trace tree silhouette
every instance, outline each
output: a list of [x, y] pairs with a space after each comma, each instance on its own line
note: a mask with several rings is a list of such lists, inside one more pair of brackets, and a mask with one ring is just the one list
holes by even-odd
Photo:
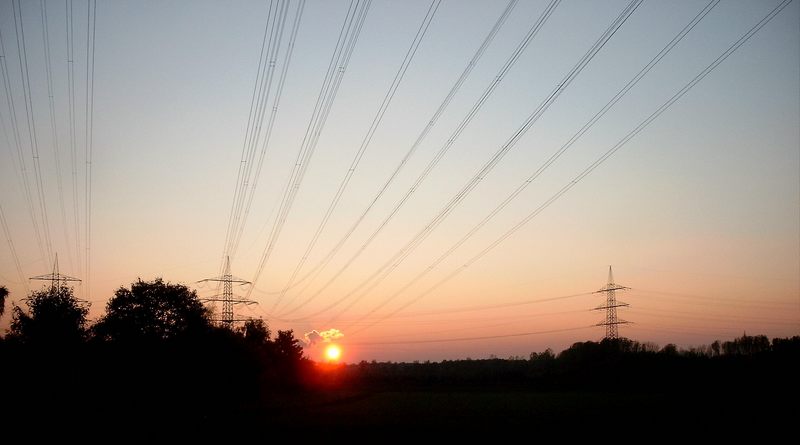
[[274, 340], [275, 350], [279, 359], [286, 361], [288, 363], [299, 363], [303, 358], [303, 348], [299, 341], [293, 336], [293, 330], [279, 330], [276, 339]]
[[104, 340], [136, 342], [166, 340], [206, 332], [211, 326], [208, 310], [202, 304], [195, 291], [183, 285], [164, 282], [160, 277], [150, 282], [139, 280], [131, 285], [130, 289], [122, 287], [118, 289], [106, 306], [106, 313], [93, 328], [96, 338]]
[[270, 342], [271, 332], [263, 319], [255, 319], [247, 320], [244, 325], [240, 330], [246, 343], [256, 346], [262, 346], [266, 345]]
[[73, 289], [64, 285], [59, 285], [37, 291], [32, 291], [29, 297], [25, 301], [28, 312], [15, 305], [13, 309], [13, 316], [9, 332], [9, 338], [23, 343], [45, 345], [54, 345], [75, 344], [84, 340], [86, 336], [86, 318], [88, 311], [88, 304], [80, 302], [73, 294]]
[[722, 349], [726, 355], [752, 355], [767, 352], [770, 350], [770, 343], [768, 338], [763, 335], [750, 336], [743, 334], [744, 335], [731, 341], [727, 341], [722, 344]]
[[6, 287], [4, 286], [0, 286], [0, 315], [1, 317], [4, 313], [5, 309], [5, 302], [6, 298], [9, 293]]

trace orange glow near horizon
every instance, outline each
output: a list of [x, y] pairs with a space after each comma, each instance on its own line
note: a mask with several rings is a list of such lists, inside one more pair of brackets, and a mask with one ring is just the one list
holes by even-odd
[[324, 355], [327, 360], [331, 362], [335, 362], [339, 360], [341, 356], [342, 351], [340, 347], [335, 344], [329, 344], [325, 349]]

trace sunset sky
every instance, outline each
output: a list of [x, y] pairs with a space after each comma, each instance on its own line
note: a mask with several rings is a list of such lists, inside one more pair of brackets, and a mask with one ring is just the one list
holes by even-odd
[[[3, 87], [0, 93], [0, 200], [4, 221], [0, 254], [0, 280], [16, 304], [40, 284], [26, 278], [51, 272], [56, 251], [61, 272], [84, 280], [75, 292], [92, 303], [90, 318], [97, 319], [116, 288], [159, 277], [195, 288], [203, 298], [215, 294], [216, 286], [196, 282], [220, 275], [223, 255], [230, 254], [233, 275], [255, 283], [234, 289], [259, 304], [236, 307], [238, 317], [263, 317], [273, 330], [336, 332], [344, 361], [508, 357], [602, 338], [603, 294], [592, 293], [606, 284], [609, 264], [618, 284], [632, 288], [616, 296], [631, 306], [619, 310], [621, 336], [686, 347], [747, 334], [800, 335], [800, 4], [791, 2], [731, 54], [725, 52], [783, 2], [779, 1], [643, 1], [583, 67], [579, 62], [630, 3], [623, 1], [354, 1], [101, 1], [94, 7], [81, 0], [24, 2], [0, 1]], [[239, 218], [243, 222], [237, 247], [225, 246], [241, 166], [252, 168]], [[683, 38], [627, 92], [626, 85], [678, 35]], [[66, 8], [72, 4], [74, 91], [70, 87]], [[94, 22], [94, 67], [87, 83], [87, 31]], [[688, 84], [692, 88], [650, 122], [649, 118]], [[263, 111], [250, 120], [251, 102], [264, 91]], [[87, 126], [91, 129], [91, 180], [87, 183]], [[591, 121], [621, 90], [627, 93], [595, 122]], [[341, 43], [345, 54], [326, 77], [331, 60]], [[584, 177], [582, 173], [616, 146], [620, 148]], [[74, 157], [71, 142], [70, 96], [74, 97]], [[516, 188], [528, 185], [499, 211], [492, 213]], [[309, 357], [323, 360], [323, 347], [307, 347]], [[409, 152], [410, 156], [382, 194], [381, 189]], [[714, 69], [694, 85], [689, 83], [711, 65]], [[91, 192], [90, 225], [87, 231], [87, 189]], [[683, 36], [680, 31], [701, 14], [702, 18]], [[267, 144], [265, 135], [274, 109], [274, 124]], [[528, 45], [519, 45], [538, 23]], [[0, 322], [7, 329], [11, 310]], [[564, 146], [563, 155], [546, 164]]]

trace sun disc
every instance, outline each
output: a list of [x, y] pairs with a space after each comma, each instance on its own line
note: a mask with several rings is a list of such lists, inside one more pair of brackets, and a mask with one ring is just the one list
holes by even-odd
[[338, 360], [341, 356], [341, 348], [337, 345], [332, 344], [327, 346], [325, 350], [325, 355], [328, 360], [333, 361]]

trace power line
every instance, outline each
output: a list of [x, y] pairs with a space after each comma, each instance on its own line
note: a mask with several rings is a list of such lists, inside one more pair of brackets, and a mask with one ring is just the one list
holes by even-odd
[[[406, 165], [450, 103], [471, 72], [510, 14], [518, 0], [510, 0], [500, 16], [459, 77], [418, 136], [415, 141], [361, 214], [334, 246], [305, 276], [295, 282], [289, 289], [311, 277], [309, 284], [317, 277], [344, 245], [393, 182], [400, 172]], [[305, 301], [301, 307], [308, 303], [316, 295]], [[290, 314], [299, 308], [299, 307], [285, 313]], [[299, 294], [305, 293], [306, 287]]]
[[[344, 23], [324, 80], [300, 147], [294, 167], [285, 187], [279, 211], [268, 240], [260, 259], [252, 282], [256, 284], [277, 242], [315, 150], [329, 113], [335, 99], [345, 71], [353, 52], [365, 20], [371, 1], [367, 0], [363, 2], [355, 0], [355, 8], [352, 2]], [[248, 299], [252, 290], [252, 286], [247, 293]]]
[[[634, 324], [629, 328], [633, 330], [656, 332], [683, 335], [704, 335], [713, 336], [718, 338], [728, 336], [734, 333], [740, 332], [738, 328], [722, 328], [724, 327], [699, 330], [680, 328], [680, 330], [664, 328], [659, 325], [654, 325], [648, 324], [646, 327], [638, 324]], [[725, 330], [724, 334], [721, 330]]]
[[[438, 313], [426, 314], [410, 313], [400, 314], [392, 319], [383, 320], [381, 326], [388, 326], [393, 323], [400, 326], [409, 326], [444, 325], [450, 323], [462, 324], [466, 323], [477, 326], [475, 323], [485, 322], [489, 321], [496, 322], [502, 320], [509, 323], [532, 318], [552, 315], [575, 314], [587, 314], [592, 311], [585, 309], [575, 309], [569, 310], [542, 312], [525, 313], [517, 311], [513, 311], [510, 315], [506, 313], [502, 315], [486, 315], [489, 310], [463, 318], [440, 318]], [[369, 320], [358, 321], [354, 320], [339, 320], [345, 323], [351, 323], [351, 327], [355, 327], [373, 322]], [[456, 306], [451, 313], [456, 314], [462, 314], [468, 311], [460, 311]], [[446, 310], [442, 310], [441, 314], [448, 315], [450, 312]], [[350, 328], [340, 329], [345, 332], [351, 333]]]
[[471, 341], [518, 337], [567, 332], [593, 328], [593, 326], [584, 326], [580, 327], [547, 330], [528, 332], [514, 333], [494, 335], [465, 337], [447, 338], [438, 339], [416, 340], [383, 341], [367, 342], [359, 342], [349, 343], [347, 344], [356, 346], [379, 345], [408, 344], [442, 343], [451, 342]]
[[511, 302], [482, 305], [469, 306], [458, 308], [451, 308], [434, 311], [423, 312], [421, 313], [406, 314], [403, 316], [437, 315], [479, 311], [504, 308], [525, 306], [529, 305], [562, 300], [591, 295], [596, 292], [585, 292], [553, 297], [548, 297], [533, 299]]
[[253, 170], [253, 163], [257, 147], [261, 138], [263, 118], [273, 84], [273, 77], [279, 53], [290, 1], [271, 1], [265, 23], [256, 75], [251, 99], [234, 194], [225, 240], [222, 263], [220, 267], [220, 274], [222, 274], [224, 265], [236, 253], [254, 195], [255, 188], [269, 141], [279, 100], [292, 52], [305, 0], [299, 2], [285, 63], [278, 87], [278, 92], [274, 100], [267, 134], [262, 149], [252, 189], [248, 187]]
[[[494, 328], [503, 326], [507, 328], [511, 326], [507, 316], [505, 321], [500, 323], [496, 322], [490, 324], [486, 324], [486, 319], [476, 320], [477, 323], [464, 320], [458, 320], [462, 325], [461, 327], [444, 329], [433, 331], [419, 331], [416, 327], [412, 333], [406, 331], [400, 334], [375, 337], [369, 337], [379, 341], [384, 339], [399, 338], [404, 338], [408, 339], [410, 335], [419, 336], [424, 338], [434, 334], [439, 334], [462, 331], [475, 331]], [[553, 315], [560, 315], [587, 312], [586, 310], [571, 310], [567, 311], [546, 312], [531, 314], [527, 314], [523, 316], [514, 316], [512, 322], [518, 322], [523, 320], [529, 323], [532, 318], [543, 317]], [[402, 326], [408, 326], [413, 322], [407, 322]], [[467, 326], [462, 326], [466, 322], [470, 324]], [[348, 333], [348, 337], [353, 334]]]
[[240, 242], [251, 207], [263, 165], [269, 145], [279, 106], [293, 53], [295, 43], [305, 5], [305, 0], [299, 1], [290, 33], [290, 37], [286, 51], [285, 60], [278, 83], [264, 139], [251, 185], [249, 191], [241, 220], [239, 223], [239, 228], [233, 240], [232, 254], [236, 254]]
[[[561, 0], [552, 0], [515, 48], [496, 75], [451, 134], [446, 142], [439, 150], [416, 179], [414, 183], [384, 219], [348, 260], [320, 288], [298, 305], [282, 314], [286, 316], [304, 307], [312, 301], [333, 283], [366, 249], [397, 213], [427, 177], [479, 111], [483, 105], [513, 66], [553, 12]], [[404, 158], [365, 210], [344, 236], [322, 261], [327, 264], [350, 237], [388, 187], [416, 149], [445, 108], [453, 98], [449, 94], [442, 103], [429, 124], [422, 132]], [[462, 83], [471, 68], [469, 64], [459, 80]], [[461, 87], [458, 81], [451, 90], [452, 95]], [[477, 60], [482, 52], [483, 44], [472, 60]], [[506, 19], [502, 15], [497, 23], [501, 24]], [[489, 36], [494, 37], [491, 31]], [[498, 30], [500, 25], [496, 24]]]
[[404, 58], [395, 76], [354, 157], [322, 219], [283, 290], [272, 306], [272, 311], [278, 306], [288, 290], [292, 285], [298, 273], [305, 263], [310, 253], [314, 247], [341, 199], [359, 163], [370, 144], [372, 139], [401, 83], [403, 78], [415, 55], [440, 4], [441, 0], [433, 0], [430, 5]]
[[94, 91], [95, 50], [96, 30], [96, 0], [87, 0], [87, 36], [86, 91], [85, 126], [86, 141], [85, 152], [85, 204], [86, 208], [85, 225], [86, 274], [85, 278], [86, 288], [86, 299], [89, 300], [91, 291], [91, 233], [92, 227], [91, 223], [92, 199], [92, 167], [93, 145], [93, 125]]
[[[514, 302], [486, 305], [482, 305], [459, 308], [447, 309], [422, 313], [424, 315], [436, 315], [488, 310], [523, 306], [557, 301], [595, 294], [597, 292], [586, 292], [574, 294], [554, 297], [550, 297]], [[374, 319], [369, 324], [350, 332], [350, 336], [368, 329], [392, 317], [403, 316], [398, 314], [399, 310], [394, 313]], [[362, 316], [348, 326], [352, 326], [365, 320], [367, 316]], [[570, 312], [588, 312], [584, 309], [576, 311], [567, 311]], [[407, 314], [404, 316], [419, 316], [419, 313], [415, 314]]]
[[516, 198], [551, 165], [592, 127], [648, 73], [665, 56], [689, 33], [708, 13], [720, 0], [712, 0], [659, 52], [621, 89], [552, 155], [518, 187], [486, 216], [425, 269], [365, 315], [368, 316], [376, 312], [393, 300], [432, 271], [466, 242], [470, 239], [512, 201]]
[[46, 262], [50, 263], [52, 256], [52, 244], [50, 236], [49, 224], [46, 205], [44, 184], [41, 172], [38, 144], [31, 93], [27, 54], [24, 31], [24, 25], [22, 17], [22, 6], [19, 0], [12, 0], [12, 5], [14, 16], [15, 30], [23, 91], [27, 126], [33, 161], [36, 187], [37, 188], [39, 204], [42, 220], [46, 252]]
[[[551, 297], [546, 297], [501, 303], [478, 305], [450, 308], [421, 312], [394, 315], [394, 317], [412, 317], [450, 314], [471, 312], [518, 307], [569, 299], [595, 294], [597, 292], [585, 292]], [[367, 316], [362, 316], [348, 323], [352, 325], [365, 321], [372, 322], [368, 327], [388, 319], [382, 316], [377, 319], [369, 320]], [[292, 319], [281, 318], [272, 316], [272, 318], [280, 321], [289, 322], [306, 320], [308, 317]], [[348, 320], [340, 320], [345, 322]]]
[[78, 276], [82, 275], [82, 259], [80, 243], [80, 211], [78, 187], [78, 160], [76, 139], [75, 98], [74, 51], [73, 3], [72, 0], [66, 0], [66, 30], [68, 89], [69, 89], [68, 100], [69, 125], [70, 129], [70, 153], [72, 184], [73, 216], [75, 244], [75, 251]]
[[735, 42], [725, 51], [684, 86], [608, 150], [556, 193], [490, 244], [452, 272], [408, 302], [386, 315], [383, 319], [390, 317], [416, 302], [456, 276], [492, 250], [552, 204], [609, 158], [665, 111], [742, 45], [793, 0], [784, 0]]
[[651, 315], [655, 314], [661, 317], [712, 322], [746, 322], [785, 325], [789, 325], [800, 326], [800, 319], [796, 320], [778, 319], [771, 317], [766, 317], [748, 316], [744, 317], [730, 316], [717, 316], [699, 315], [694, 312], [665, 309], [659, 308], [655, 309], [639, 308], [631, 311], [631, 313], [639, 313], [647, 315]]
[[[223, 264], [232, 253], [233, 236], [236, 233], [246, 192], [250, 169], [261, 126], [261, 119], [264, 109], [263, 104], [267, 101], [272, 85], [272, 73], [274, 72], [275, 64], [273, 49], [279, 45], [276, 41], [276, 32], [282, 25], [286, 18], [284, 6], [287, 4], [283, 1], [277, 2], [280, 12], [276, 6], [276, 1], [270, 3], [264, 30], [255, 82], [253, 88], [241, 156], [234, 193], [234, 198], [230, 213], [223, 254]], [[277, 37], [281, 37], [282, 31]]]
[[73, 266], [69, 232], [64, 200], [63, 183], [61, 171], [58, 134], [55, 112], [55, 104], [53, 87], [51, 57], [47, 15], [47, 8], [45, 0], [40, 0], [40, 4], [42, 24], [42, 34], [45, 58], [45, 62], [48, 93], [49, 111], [51, 126], [51, 135], [53, 146], [58, 193], [65, 243], [67, 250], [67, 256], [70, 268], [74, 270]]
[[20, 171], [26, 206], [31, 222], [40, 256], [42, 261], [46, 262], [46, 254], [41, 235], [41, 231], [32, 197], [22, 145], [18, 121], [16, 115], [16, 108], [14, 99], [11, 88], [4, 42], [2, 35], [2, 30], [0, 30], [0, 50], [2, 50], [2, 54], [0, 54], [0, 72], [3, 78], [3, 84], [7, 99], [7, 103], [11, 124], [12, 134]]
[[642, 0], [633, 0], [625, 8], [586, 53], [582, 57], [513, 134], [494, 154], [470, 180], [461, 188], [429, 223], [424, 227], [400, 250], [369, 277], [353, 290], [327, 308], [338, 305], [372, 282], [368, 287], [347, 306], [333, 318], [337, 317], [359, 302], [363, 297], [380, 283], [410, 255], [449, 215], [517, 143], [538, 120], [588, 64], [641, 4]]
[[[338, 252], [361, 223], [407, 163], [454, 97], [510, 14], [518, 0], [510, 0], [503, 12], [496, 22], [459, 77], [415, 141], [403, 157], [398, 165], [380, 188], [367, 207], [335, 245], [307, 274], [286, 288], [291, 289], [310, 278], [314, 279]], [[260, 291], [266, 294], [280, 294], [286, 291], [282, 289], [274, 292]]]
[[789, 302], [770, 300], [761, 300], [757, 301], [728, 297], [713, 297], [697, 295], [672, 292], [668, 292], [652, 290], [648, 290], [636, 288], [635, 290], [646, 294], [648, 293], [693, 300], [698, 299], [708, 301], [708, 304], [718, 304], [720, 301], [728, 304], [742, 304], [755, 306], [759, 306], [767, 308], [774, 309], [774, 306], [769, 305], [782, 306], [796, 306], [796, 302]]
[[0, 220], [7, 243], [9, 247], [9, 252], [11, 253], [20, 281], [25, 289], [26, 293], [30, 291], [21, 266], [18, 255], [15, 248], [7, 223], [2, 207], [0, 204]]

